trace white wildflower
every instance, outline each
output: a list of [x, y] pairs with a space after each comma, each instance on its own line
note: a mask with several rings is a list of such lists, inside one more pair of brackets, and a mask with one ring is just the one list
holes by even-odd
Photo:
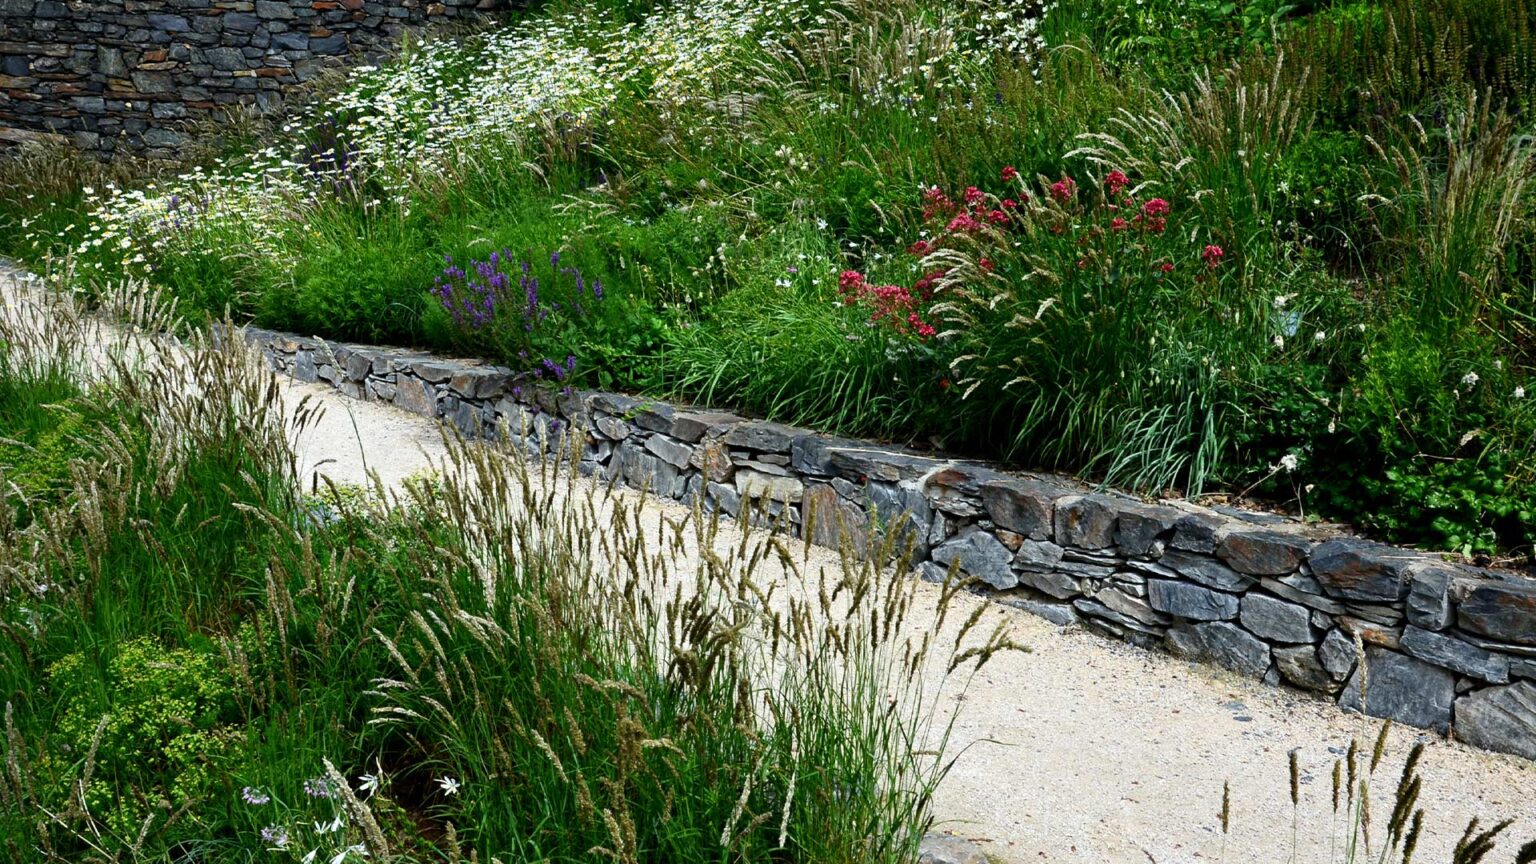
[[449, 796], [456, 795], [460, 791], [461, 785], [460, 781], [455, 778], [449, 777], [442, 777], [437, 780], [438, 785], [440, 786], [444, 794]]

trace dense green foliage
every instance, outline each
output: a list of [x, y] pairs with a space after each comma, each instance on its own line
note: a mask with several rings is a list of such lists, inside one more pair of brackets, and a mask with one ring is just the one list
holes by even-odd
[[[135, 861], [371, 861], [910, 862], [929, 821], [930, 794], [945, 768], [914, 742], [927, 735], [942, 749], [947, 726], [933, 723], [922, 687], [966, 658], [897, 643], [916, 579], [892, 578], [900, 556], [892, 538], [867, 562], [775, 586], [805, 601], [791, 625], [783, 609], [739, 603], [779, 540], [762, 533], [716, 544], [717, 521], [647, 524], [630, 500], [602, 497], [550, 462], [530, 470], [518, 446], [452, 446], [449, 472], [409, 480], [395, 495], [349, 487], [299, 495], [287, 428], [310, 421], [306, 410], [288, 416], [259, 358], [194, 337], [192, 346], [137, 340], [114, 356], [112, 371], [85, 387], [76, 350], [87, 343], [64, 305], [44, 310], [31, 333], [0, 323], [0, 651], [0, 859], [16, 862]], [[982, 660], [1004, 645], [985, 633], [966, 642]], [[692, 546], [720, 550], [690, 565], [682, 537]]]
[[[187, 222], [165, 189], [81, 205], [63, 182], [54, 208], [6, 204], [12, 223], [43, 228], [12, 251], [65, 264], [85, 282], [130, 273], [170, 287], [186, 306], [245, 314], [266, 325], [337, 337], [483, 351], [513, 365], [576, 356], [574, 383], [702, 399], [836, 431], [945, 446], [1162, 492], [1252, 491], [1292, 510], [1355, 522], [1386, 537], [1472, 553], [1530, 554], [1536, 511], [1536, 411], [1525, 397], [1536, 362], [1536, 294], [1532, 288], [1530, 94], [1536, 91], [1536, 11], [1527, 0], [1073, 0], [1003, 8], [1029, 16], [993, 30], [983, 0], [785, 0], [763, 16], [724, 0], [654, 3], [549, 4], [532, 38], [429, 47], [374, 76], [362, 76], [289, 131], [308, 174]], [[533, 357], [520, 357], [448, 314], [433, 290], [447, 258], [464, 267], [501, 249], [517, 261], [542, 261], [553, 252], [608, 291], [604, 315], [547, 324]], [[952, 232], [922, 215], [932, 187], [958, 202], [973, 185], [993, 208], [1009, 195], [1051, 205], [1050, 184], [1075, 180], [1056, 235], [1049, 219]], [[605, 58], [600, 80], [528, 108], [481, 68], [493, 60], [525, 76], [580, 52]], [[838, 292], [843, 270], [909, 291], [937, 268], [945, 274], [909, 296], [934, 336], [880, 325], [872, 297]], [[1155, 199], [1170, 203], [1168, 236], [1118, 243], [1107, 207], [1140, 208]], [[424, 92], [471, 106], [462, 113], [418, 114], [400, 94]], [[188, 189], [241, 189], [225, 163]], [[591, 24], [562, 30], [560, 15], [580, 5]], [[1112, 171], [1128, 177], [1122, 201], [1104, 197]], [[942, 248], [911, 256], [908, 246], [948, 236]], [[699, 61], [693, 39], [725, 45]], [[1173, 263], [1164, 280], [1143, 271]]]

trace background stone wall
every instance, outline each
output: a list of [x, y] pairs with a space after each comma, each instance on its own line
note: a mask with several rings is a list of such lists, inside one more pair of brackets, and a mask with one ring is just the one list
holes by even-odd
[[282, 106], [285, 92], [352, 54], [376, 57], [390, 52], [406, 29], [436, 22], [476, 20], [491, 10], [521, 2], [505, 0], [0, 0], [0, 145], [43, 140], [71, 141], [83, 148], [108, 153], [127, 151], [166, 158], [187, 142], [181, 128], [184, 120], [238, 105], [271, 112]]
[[1436, 556], [1362, 540], [1333, 527], [1300, 524], [1283, 517], [1104, 494], [1060, 478], [1002, 472], [987, 464], [913, 453], [710, 410], [681, 407], [630, 396], [557, 390], [499, 367], [385, 348], [337, 344], [252, 329], [246, 331], [276, 369], [302, 380], [325, 382], [356, 398], [378, 400], [452, 423], [467, 434], [527, 430], [530, 451], [580, 444], [582, 472], [737, 517], [752, 500], [770, 517], [819, 545], [864, 549], [877, 531], [898, 531], [915, 544], [919, 569], [925, 579], [942, 581], [952, 567], [976, 580], [977, 589], [1064, 626], [1076, 623], [1120, 639], [1220, 665], [1244, 675], [1311, 691], [1358, 710], [1364, 685], [1366, 713], [1448, 733], [1475, 745], [1536, 759], [1536, 578], [1449, 564]]

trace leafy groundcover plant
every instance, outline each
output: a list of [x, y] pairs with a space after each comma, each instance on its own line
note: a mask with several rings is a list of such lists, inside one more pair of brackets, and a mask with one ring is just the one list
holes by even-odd
[[[534, 467], [514, 436], [489, 445], [450, 441], [446, 470], [394, 492], [338, 489], [308, 498], [298, 493], [288, 432], [313, 420], [308, 407], [285, 416], [273, 378], [237, 339], [103, 336], [61, 301], [3, 325], [3, 394], [19, 393], [76, 403], [79, 426], [50, 452], [68, 466], [51, 484], [12, 484], [14, 451], [7, 450], [0, 521], [0, 688], [5, 693], [0, 849], [12, 861], [723, 861], [911, 862], [926, 827], [949, 725], [926, 703], [924, 686], [1008, 647], [997, 633], [964, 633], [950, 650], [917, 637], [907, 618], [920, 582], [906, 573], [903, 537], [887, 537], [828, 572], [802, 571], [794, 546], [766, 527], [725, 544], [716, 517], [652, 518], [640, 500], [587, 485], [551, 451]], [[81, 349], [99, 338], [125, 339], [106, 366], [87, 376]], [[9, 438], [34, 419], [6, 412], [4, 435]]]

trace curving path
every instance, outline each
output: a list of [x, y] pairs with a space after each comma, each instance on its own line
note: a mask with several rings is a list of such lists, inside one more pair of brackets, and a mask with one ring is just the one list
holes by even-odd
[[[959, 759], [935, 802], [941, 829], [976, 840], [998, 862], [1324, 862], [1344, 859], [1331, 806], [1333, 760], [1359, 735], [1368, 751], [1379, 727], [1306, 694], [1272, 687], [1067, 627], [970, 596], [961, 596], [961, 620], [978, 604], [987, 604], [989, 620], [1002, 619], [1030, 652], [1000, 655], [975, 678], [965, 693], [940, 693], [940, 710], [959, 708], [952, 746]], [[1421, 737], [1429, 743], [1421, 764], [1426, 825], [1415, 861], [1446, 862], [1468, 819], [1517, 819], [1489, 862], [1510, 862], [1518, 846], [1536, 835], [1536, 763], [1474, 749], [1408, 728], [1396, 728], [1374, 788], [1380, 826], [1406, 751]], [[306, 484], [320, 474], [339, 483], [366, 484], [370, 472], [387, 486], [440, 463], [446, 452], [436, 422], [377, 403], [352, 400], [325, 386], [284, 380], [281, 388], [290, 410], [304, 400], [324, 406], [324, 415], [295, 442]], [[0, 263], [0, 299], [9, 313], [27, 290], [16, 271]], [[1291, 749], [1300, 748], [1300, 820], [1294, 832], [1287, 766]], [[655, 525], [687, 516], [686, 508], [652, 499], [643, 512]], [[1218, 823], [1224, 781], [1231, 784], [1231, 834], [1224, 838]], [[839, 563], [832, 551], [812, 546], [809, 560], [833, 570]], [[740, 534], [724, 522], [718, 543], [739, 544]], [[931, 605], [940, 588], [923, 583], [919, 588]]]

